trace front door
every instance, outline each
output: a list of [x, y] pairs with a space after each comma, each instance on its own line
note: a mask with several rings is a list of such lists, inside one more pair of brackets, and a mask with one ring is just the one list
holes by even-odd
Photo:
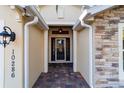
[[65, 61], [65, 54], [66, 46], [65, 45], [66, 41], [65, 43], [65, 38], [56, 38], [55, 43], [55, 49], [56, 47], [55, 51], [56, 49], [55, 53], [56, 57], [56, 61]]
[[71, 52], [70, 54], [71, 51], [69, 50], [71, 49], [70, 46], [70, 38], [64, 37], [54, 37], [56, 38], [51, 38], [51, 63], [65, 63], [70, 62], [71, 57], [70, 59]]

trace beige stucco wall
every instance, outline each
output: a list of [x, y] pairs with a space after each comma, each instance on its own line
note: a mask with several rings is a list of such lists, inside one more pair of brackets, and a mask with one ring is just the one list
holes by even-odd
[[89, 43], [88, 45], [89, 41], [89, 32], [86, 28], [85, 30], [79, 31], [77, 33], [77, 71], [79, 71], [85, 79], [86, 80], [88, 84], [90, 84], [90, 80], [89, 67]]
[[81, 11], [81, 6], [71, 5], [64, 5], [64, 10], [62, 10], [63, 12], [63, 18], [58, 18], [58, 15], [56, 7], [58, 6], [55, 5], [47, 5], [43, 6], [40, 6], [40, 12], [44, 19], [46, 23], [54, 25], [53, 24], [59, 25], [60, 24], [64, 24], [62, 23], [66, 24], [70, 25], [68, 24], [73, 25], [71, 23], [75, 24], [77, 20], [80, 16], [82, 12]]
[[30, 87], [31, 87], [33, 86], [35, 82], [38, 78], [41, 73], [42, 71], [43, 73], [43, 69], [44, 63], [43, 65], [44, 59], [44, 31], [43, 31], [35, 25], [34, 26], [30, 26], [29, 37], [29, 41], [30, 39], [29, 44], [29, 67], [30, 65], [29, 70], [29, 78], [30, 76], [29, 83]]
[[[16, 33], [16, 39], [12, 44], [12, 42], [8, 45], [7, 46], [5, 49], [5, 73], [4, 71], [5, 75], [5, 79], [4, 83], [5, 81], [4, 87], [23, 87], [23, 21], [17, 22], [16, 18], [19, 17], [18, 14], [19, 13], [21, 12], [19, 10], [18, 13], [14, 10], [10, 9], [10, 6], [0, 6], [0, 20], [4, 20], [6, 26], [9, 26], [12, 30], [12, 31]], [[14, 49], [15, 60], [14, 58], [15, 64], [15, 70], [14, 74], [15, 72], [15, 77], [13, 78], [11, 77], [12, 71], [12, 52]], [[21, 20], [21, 17], [20, 18]]]

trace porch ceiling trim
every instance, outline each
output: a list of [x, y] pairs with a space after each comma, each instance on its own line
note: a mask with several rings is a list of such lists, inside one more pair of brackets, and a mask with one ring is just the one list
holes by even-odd
[[92, 8], [88, 9], [88, 14], [90, 15], [86, 15], [83, 19], [82, 17], [82, 20], [86, 20], [90, 18], [95, 16], [96, 15], [109, 9], [117, 7], [117, 5], [97, 5], [99, 6], [90, 7]]
[[33, 16], [37, 16], [39, 20], [38, 24], [43, 27], [44, 30], [48, 30], [50, 28], [48, 26], [39, 12], [36, 8], [35, 6], [27, 6], [25, 7], [29, 13]]
[[[93, 17], [98, 14], [109, 9], [119, 6], [117, 5], [98, 5], [100, 6], [95, 6], [90, 8], [87, 10], [87, 14], [81, 18], [81, 20], [86, 21], [90, 18]], [[82, 22], [78, 19], [76, 24], [73, 26], [73, 30], [79, 31], [80, 30], [84, 28], [85, 26], [86, 25], [82, 26], [81, 23]], [[81, 16], [84, 15], [82, 12]]]
[[82, 26], [81, 23], [80, 19], [79, 21], [78, 19], [76, 23], [73, 27], [73, 30], [78, 31], [79, 31], [85, 27], [86, 26]]

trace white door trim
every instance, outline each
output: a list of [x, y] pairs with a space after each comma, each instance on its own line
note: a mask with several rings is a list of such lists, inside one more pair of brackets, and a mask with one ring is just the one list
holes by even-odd
[[119, 34], [118, 32], [118, 37], [119, 43], [118, 41], [119, 45], [119, 80], [120, 80], [124, 81], [124, 76], [123, 63], [123, 50], [124, 52], [123, 46], [122, 39], [123, 41], [122, 36], [123, 38], [123, 33], [122, 33], [124, 29], [124, 23], [120, 23], [118, 24], [118, 28]]
[[[5, 74], [4, 76], [5, 71], [4, 68], [4, 62], [5, 64], [4, 60], [5, 62], [4, 58], [5, 56], [4, 52], [4, 48], [1, 44], [0, 47], [0, 88], [4, 88], [4, 78]], [[0, 32], [3, 31], [4, 21], [5, 20], [0, 20]]]

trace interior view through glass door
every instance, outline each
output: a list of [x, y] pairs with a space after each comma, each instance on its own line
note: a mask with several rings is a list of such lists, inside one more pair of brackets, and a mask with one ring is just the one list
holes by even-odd
[[66, 38], [62, 37], [63, 38], [57, 37], [55, 38], [51, 38], [51, 61], [58, 62], [65, 62], [70, 61], [70, 38]]
[[56, 60], [65, 60], [65, 49], [66, 51], [65, 46], [65, 39], [63, 38], [56, 38]]

